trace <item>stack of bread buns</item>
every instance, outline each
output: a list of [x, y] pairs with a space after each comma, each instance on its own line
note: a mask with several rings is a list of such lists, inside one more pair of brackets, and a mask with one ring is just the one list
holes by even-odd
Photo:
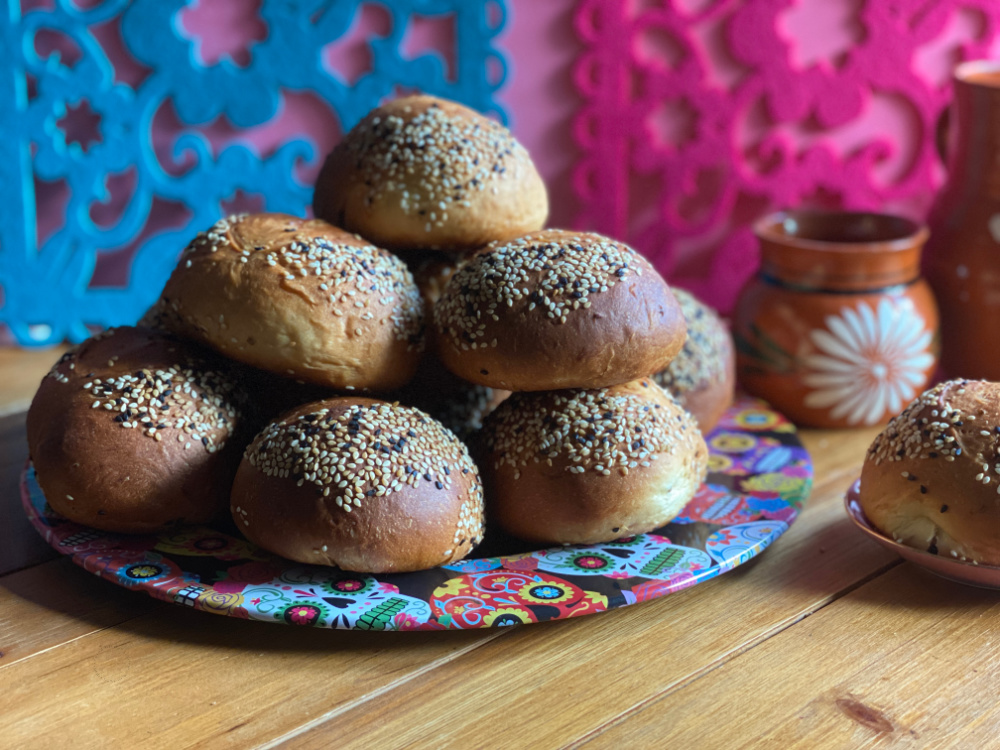
[[631, 247], [598, 234], [543, 229], [548, 211], [546, 190], [527, 152], [503, 126], [455, 103], [424, 95], [393, 100], [369, 113], [329, 154], [316, 183], [312, 220], [271, 213], [227, 217], [192, 239], [159, 299], [137, 328], [114, 330], [86, 342], [57, 364], [41, 386], [28, 418], [29, 444], [40, 484], [53, 507], [71, 520], [116, 532], [151, 532], [176, 523], [207, 522], [227, 503], [238, 528], [259, 546], [293, 560], [373, 573], [417, 570], [458, 561], [482, 541], [486, 515], [507, 532], [540, 543], [592, 543], [649, 531], [672, 520], [706, 477], [707, 450], [696, 419], [656, 382], [683, 386], [680, 394], [705, 423], [715, 420], [732, 398], [731, 353], [716, 331], [688, 338], [685, 317], [694, 329], [713, 314], [682, 296], [681, 304], [654, 268]]

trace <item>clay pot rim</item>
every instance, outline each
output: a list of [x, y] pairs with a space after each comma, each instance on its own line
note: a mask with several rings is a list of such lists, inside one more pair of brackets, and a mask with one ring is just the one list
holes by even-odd
[[[962, 84], [992, 88], [1000, 88], [1000, 61], [984, 59], [962, 62], [953, 69], [953, 80]], [[976, 77], [985, 76], [990, 76], [984, 79]]]
[[[893, 214], [864, 211], [832, 211], [816, 209], [791, 209], [768, 214], [754, 222], [753, 230], [758, 239], [776, 244], [832, 253], [878, 253], [911, 250], [924, 244], [929, 236], [929, 229], [925, 224], [909, 218]], [[816, 216], [839, 216], [846, 220], [859, 220], [865, 218], [903, 223], [910, 230], [890, 239], [865, 241], [825, 240], [783, 232], [780, 228], [787, 219], [799, 219]]]

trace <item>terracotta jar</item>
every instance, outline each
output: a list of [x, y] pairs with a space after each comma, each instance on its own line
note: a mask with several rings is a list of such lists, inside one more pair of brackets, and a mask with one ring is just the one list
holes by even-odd
[[919, 276], [920, 253], [928, 233], [925, 227], [900, 217], [868, 213], [789, 211], [765, 217], [754, 226], [761, 248], [761, 269], [742, 291], [734, 312], [738, 378], [744, 390], [768, 401], [800, 426], [843, 427], [880, 424], [898, 413], [925, 388], [936, 366], [938, 319], [936, 306], [927, 283]]
[[1000, 334], [996, 325], [1000, 319], [1000, 63], [980, 61], [959, 65], [954, 74], [954, 93], [947, 163], [948, 178], [928, 218], [931, 234], [924, 260], [924, 272], [940, 305], [942, 325], [942, 371], [950, 377], [1000, 380]]

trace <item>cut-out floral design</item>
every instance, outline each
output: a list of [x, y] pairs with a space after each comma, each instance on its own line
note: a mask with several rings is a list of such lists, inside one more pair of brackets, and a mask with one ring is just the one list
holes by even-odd
[[806, 396], [805, 404], [813, 409], [829, 408], [832, 419], [844, 419], [851, 425], [871, 425], [900, 412], [926, 383], [934, 360], [930, 350], [932, 334], [909, 300], [897, 301], [882, 298], [875, 309], [863, 301], [853, 308], [843, 308], [840, 314], [825, 317], [826, 330], [814, 329], [809, 338], [817, 350], [803, 358], [809, 371], [804, 378], [805, 384], [814, 390]]

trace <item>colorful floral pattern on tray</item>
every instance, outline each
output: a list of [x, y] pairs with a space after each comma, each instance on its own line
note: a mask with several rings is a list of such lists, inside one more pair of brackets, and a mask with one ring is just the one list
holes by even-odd
[[789, 528], [813, 484], [811, 462], [791, 423], [758, 400], [740, 399], [707, 438], [711, 452], [709, 478], [675, 522], [651, 533], [591, 546], [573, 546], [516, 554], [468, 559], [457, 564], [414, 573], [372, 576], [297, 564], [276, 557], [227, 532], [207, 527], [188, 527], [148, 536], [128, 536], [98, 531], [66, 521], [49, 508], [29, 464], [22, 479], [22, 498], [29, 520], [56, 550], [71, 557], [76, 564], [118, 585], [143, 591], [154, 597], [216, 614], [295, 625], [357, 630], [433, 630], [478, 628], [538, 622], [592, 614], [663, 596], [710, 579], [755, 557]]

